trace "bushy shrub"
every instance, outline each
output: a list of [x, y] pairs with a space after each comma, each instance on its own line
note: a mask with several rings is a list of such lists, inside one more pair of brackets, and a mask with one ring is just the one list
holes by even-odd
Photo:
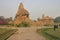
[[22, 25], [24, 27], [29, 27], [29, 24], [27, 22], [23, 22]]
[[18, 27], [29, 27], [29, 23], [25, 22], [20, 23], [22, 24], [15, 25]]
[[17, 27], [21, 27], [21, 24], [16, 24]]
[[14, 24], [9, 24], [10, 26], [14, 26]]
[[44, 26], [49, 26], [49, 24], [45, 24]]

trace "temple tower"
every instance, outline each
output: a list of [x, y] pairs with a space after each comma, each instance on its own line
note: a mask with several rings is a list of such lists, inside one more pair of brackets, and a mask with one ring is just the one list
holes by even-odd
[[23, 3], [20, 3], [19, 7], [14, 20], [14, 24], [16, 25], [17, 23], [17, 25], [22, 23], [23, 22], [29, 20], [29, 13], [24, 7]]

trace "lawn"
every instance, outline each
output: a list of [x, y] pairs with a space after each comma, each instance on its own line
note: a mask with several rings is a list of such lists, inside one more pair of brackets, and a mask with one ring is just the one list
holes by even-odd
[[60, 28], [59, 28], [54, 31], [54, 29], [53, 28], [45, 29], [47, 28], [43, 29], [37, 29], [37, 33], [42, 35], [46, 37], [46, 40], [60, 40]]
[[0, 28], [0, 40], [5, 40], [11, 36], [13, 34], [14, 34], [15, 31], [16, 33], [17, 29], [10, 29]]

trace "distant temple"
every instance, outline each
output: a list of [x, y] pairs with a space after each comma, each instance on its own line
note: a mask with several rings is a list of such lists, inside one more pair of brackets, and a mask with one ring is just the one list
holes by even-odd
[[19, 7], [14, 20], [14, 24], [18, 24], [17, 25], [22, 23], [22, 22], [30, 20], [29, 19], [29, 12], [25, 9], [24, 8], [23, 3], [20, 3]]
[[36, 22], [35, 20], [31, 20], [29, 17], [29, 12], [24, 8], [23, 3], [20, 3], [19, 7], [14, 20], [14, 25], [18, 25], [22, 23], [23, 22], [27, 22], [31, 25], [29, 26], [40, 26], [49, 25], [53, 25], [54, 23], [53, 18], [48, 16], [46, 16], [43, 14], [41, 19], [39, 18], [37, 18]]

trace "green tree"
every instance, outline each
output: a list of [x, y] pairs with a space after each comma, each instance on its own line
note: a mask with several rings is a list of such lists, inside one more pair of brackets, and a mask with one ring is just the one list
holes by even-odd
[[54, 21], [56, 23], [60, 23], [60, 16], [59, 16], [55, 18]]
[[6, 18], [6, 20], [7, 22], [12, 21], [13, 21], [12, 18], [13, 17], [8, 17], [10, 18]]
[[22, 25], [24, 27], [29, 27], [29, 24], [27, 22], [23, 22]]
[[15, 25], [18, 27], [29, 27], [29, 23], [25, 22], [20, 23], [22, 24]]

